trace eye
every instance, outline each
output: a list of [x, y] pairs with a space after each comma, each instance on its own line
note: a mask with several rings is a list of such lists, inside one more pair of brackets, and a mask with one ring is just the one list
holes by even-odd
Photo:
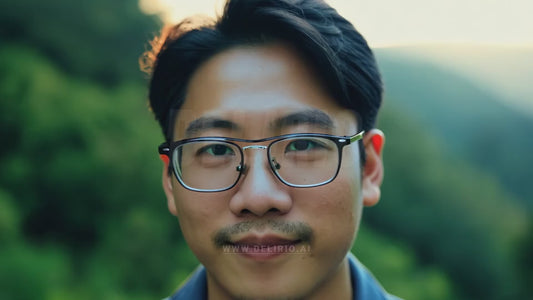
[[198, 150], [198, 154], [207, 154], [213, 156], [215, 156], [235, 155], [235, 154], [232, 148], [226, 145], [222, 144], [213, 144], [205, 146]]
[[316, 141], [308, 139], [300, 139], [292, 141], [288, 144], [285, 150], [285, 153], [293, 151], [308, 151], [316, 149], [324, 148], [324, 146], [320, 143]]

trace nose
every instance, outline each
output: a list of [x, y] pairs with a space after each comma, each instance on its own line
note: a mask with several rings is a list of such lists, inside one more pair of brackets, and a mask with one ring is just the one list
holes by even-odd
[[266, 147], [260, 146], [243, 148], [248, 159], [246, 170], [241, 182], [235, 187], [237, 191], [230, 200], [230, 209], [235, 215], [240, 216], [254, 215], [260, 217], [269, 214], [283, 215], [289, 212], [292, 206], [292, 200], [288, 192], [288, 187], [276, 178], [265, 155]]

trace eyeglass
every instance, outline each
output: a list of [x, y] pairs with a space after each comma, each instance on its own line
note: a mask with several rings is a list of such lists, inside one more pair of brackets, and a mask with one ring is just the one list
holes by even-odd
[[[216, 192], [228, 190], [235, 186], [245, 171], [247, 167], [244, 163], [244, 151], [250, 149], [259, 149], [266, 150], [270, 167], [277, 178], [286, 185], [299, 188], [314, 187], [327, 184], [335, 179], [340, 169], [343, 147], [363, 138], [364, 130], [352, 136], [339, 136], [311, 133], [301, 133], [284, 135], [255, 140], [221, 137], [202, 137], [186, 139], [169, 143], [164, 143], [159, 146], [159, 153], [168, 157], [174, 174], [182, 186], [189, 190], [201, 192]], [[240, 146], [236, 143], [262, 143], [270, 141], [268, 145], [256, 145]]]

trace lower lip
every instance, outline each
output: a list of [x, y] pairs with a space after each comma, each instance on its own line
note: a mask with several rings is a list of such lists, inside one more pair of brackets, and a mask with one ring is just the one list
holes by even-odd
[[234, 245], [234, 247], [238, 247], [236, 253], [251, 259], [260, 261], [269, 260], [284, 254], [294, 253], [296, 249], [298, 243], [289, 243], [291, 244], [275, 245]]

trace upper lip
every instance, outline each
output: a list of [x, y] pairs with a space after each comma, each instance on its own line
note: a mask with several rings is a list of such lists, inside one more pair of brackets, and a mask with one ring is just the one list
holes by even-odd
[[231, 242], [232, 244], [237, 245], [255, 245], [264, 246], [283, 245], [287, 245], [297, 243], [300, 241], [298, 240], [279, 236], [271, 234], [264, 235], [248, 235]]

